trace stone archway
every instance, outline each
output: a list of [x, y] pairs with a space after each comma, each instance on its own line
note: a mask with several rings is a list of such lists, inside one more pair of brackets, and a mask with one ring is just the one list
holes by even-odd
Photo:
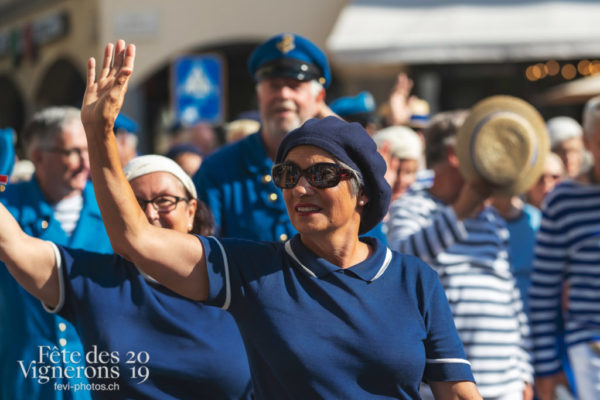
[[75, 66], [74, 63], [66, 59], [62, 58], [53, 63], [46, 71], [37, 90], [34, 100], [35, 111], [49, 106], [62, 105], [68, 105], [80, 107], [85, 89], [85, 81]]
[[[9, 77], [4, 76], [0, 76], [0, 93], [3, 93], [0, 97], [0, 129], [7, 128], [12, 128], [18, 133], [22, 131], [25, 121], [25, 107], [22, 95], [17, 87]], [[20, 148], [20, 143], [17, 141], [17, 148]]]

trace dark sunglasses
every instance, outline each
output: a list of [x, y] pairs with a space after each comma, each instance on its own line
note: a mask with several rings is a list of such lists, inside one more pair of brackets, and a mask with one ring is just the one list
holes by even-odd
[[317, 163], [303, 170], [297, 165], [291, 162], [285, 162], [273, 166], [272, 171], [272, 176], [274, 184], [278, 187], [284, 189], [290, 189], [296, 186], [301, 177], [304, 176], [308, 183], [315, 188], [322, 189], [334, 187], [342, 180], [350, 179], [353, 175], [351, 171], [337, 164], [331, 163]]

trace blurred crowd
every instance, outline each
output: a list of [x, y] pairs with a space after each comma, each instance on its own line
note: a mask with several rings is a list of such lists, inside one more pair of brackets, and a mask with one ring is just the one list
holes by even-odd
[[[437, 271], [479, 392], [484, 399], [600, 399], [600, 391], [600, 229], [600, 96], [588, 100], [580, 119], [558, 115], [544, 121], [532, 105], [508, 95], [484, 99], [469, 109], [431, 112], [428, 101], [413, 95], [413, 81], [404, 73], [399, 74], [386, 100], [379, 105], [368, 91], [326, 102], [326, 90], [331, 78], [326, 56], [304, 38], [287, 34], [261, 44], [249, 61], [249, 71], [255, 80], [258, 110], [243, 113], [218, 128], [202, 122], [188, 127], [175, 120], [168, 130], [168, 142], [156, 169], [139, 165], [138, 137], [144, 134], [136, 121], [121, 112], [115, 121], [114, 131], [121, 164], [135, 175], [127, 175], [144, 211], [151, 215], [176, 211], [180, 200], [198, 199], [199, 210], [186, 231], [223, 237], [285, 243], [296, 235], [280, 186], [275, 186], [271, 172], [282, 139], [309, 119], [333, 116], [361, 126], [369, 133], [386, 165], [385, 179], [391, 188], [391, 202], [382, 220], [364, 236], [374, 236], [393, 251], [418, 257]], [[55, 106], [34, 113], [22, 131], [2, 130], [0, 174], [10, 177], [2, 186], [1, 201], [28, 235], [75, 249], [110, 254], [112, 250], [91, 181], [88, 145], [78, 108]], [[1, 267], [0, 271], [0, 399], [87, 399], [99, 396], [95, 391], [61, 392], [25, 377], [17, 360], [36, 360], [38, 345], [83, 351], [81, 327], [48, 310]], [[135, 178], [159, 171], [177, 176], [178, 195], [142, 199], [144, 190], [157, 182], [134, 187]], [[216, 347], [228, 359], [225, 343], [244, 353], [235, 325], [229, 320], [213, 332], [204, 332], [213, 342], [226, 341]], [[247, 398], [252, 371], [238, 367], [244, 382], [236, 382], [237, 393], [210, 394], [203, 398]], [[183, 354], [166, 366], [174, 383], [185, 372]], [[205, 386], [217, 369], [203, 364], [198, 379]], [[100, 338], [111, 321], [80, 322], [75, 323], [93, 325]], [[518, 139], [505, 157], [498, 159], [511, 139], [504, 135], [512, 129]], [[419, 389], [421, 398], [439, 398], [424, 381]], [[205, 316], [203, 309], [186, 311], [222, 324], [221, 315]], [[202, 359], [204, 348], [194, 345], [185, 348]], [[14, 148], [17, 133], [23, 144], [19, 159]], [[63, 360], [75, 368], [86, 361]], [[69, 313], [99, 312], [72, 308]], [[124, 309], [136, 309], [125, 300], [121, 304]], [[151, 301], [140, 295], [141, 308]], [[177, 393], [176, 389], [164, 387], [165, 393]], [[159, 331], [161, 326], [143, 325]], [[118, 316], [120, 326], [128, 323]]]

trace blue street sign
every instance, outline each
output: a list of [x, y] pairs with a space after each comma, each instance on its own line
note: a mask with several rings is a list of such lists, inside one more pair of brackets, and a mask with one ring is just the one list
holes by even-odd
[[176, 116], [184, 125], [191, 125], [201, 122], [216, 124], [223, 122], [224, 114], [224, 95], [223, 62], [221, 58], [215, 55], [202, 55], [198, 56], [186, 56], [176, 59], [173, 65], [173, 79], [174, 93], [173, 97]]

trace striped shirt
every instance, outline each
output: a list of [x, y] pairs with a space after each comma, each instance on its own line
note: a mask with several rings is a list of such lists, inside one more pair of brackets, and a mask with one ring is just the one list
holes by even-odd
[[[600, 185], [586, 185], [572, 181], [565, 181], [557, 186], [549, 195], [542, 206], [542, 220], [536, 243], [533, 275], [530, 291], [531, 323], [534, 351], [534, 363], [536, 374], [543, 376], [558, 372], [561, 368], [560, 356], [556, 347], [558, 333], [563, 330], [560, 320], [564, 321], [565, 341], [568, 346], [596, 339], [600, 337]], [[561, 311], [561, 296], [564, 283], [568, 289], [569, 296], [566, 310]]]
[[456, 326], [462, 341], [480, 392], [484, 398], [495, 397], [522, 390], [525, 382], [532, 382], [532, 372], [528, 326], [519, 293], [509, 267], [507, 248], [508, 231], [504, 222], [492, 208], [486, 209], [475, 218], [459, 221], [452, 208], [445, 205], [426, 191], [405, 195], [391, 205], [388, 223], [388, 241], [391, 248], [400, 252], [415, 255], [431, 265], [437, 271], [448, 298]]
[[55, 218], [59, 221], [62, 228], [69, 238], [77, 225], [83, 206], [83, 195], [76, 195], [64, 199], [53, 205], [52, 208]]

